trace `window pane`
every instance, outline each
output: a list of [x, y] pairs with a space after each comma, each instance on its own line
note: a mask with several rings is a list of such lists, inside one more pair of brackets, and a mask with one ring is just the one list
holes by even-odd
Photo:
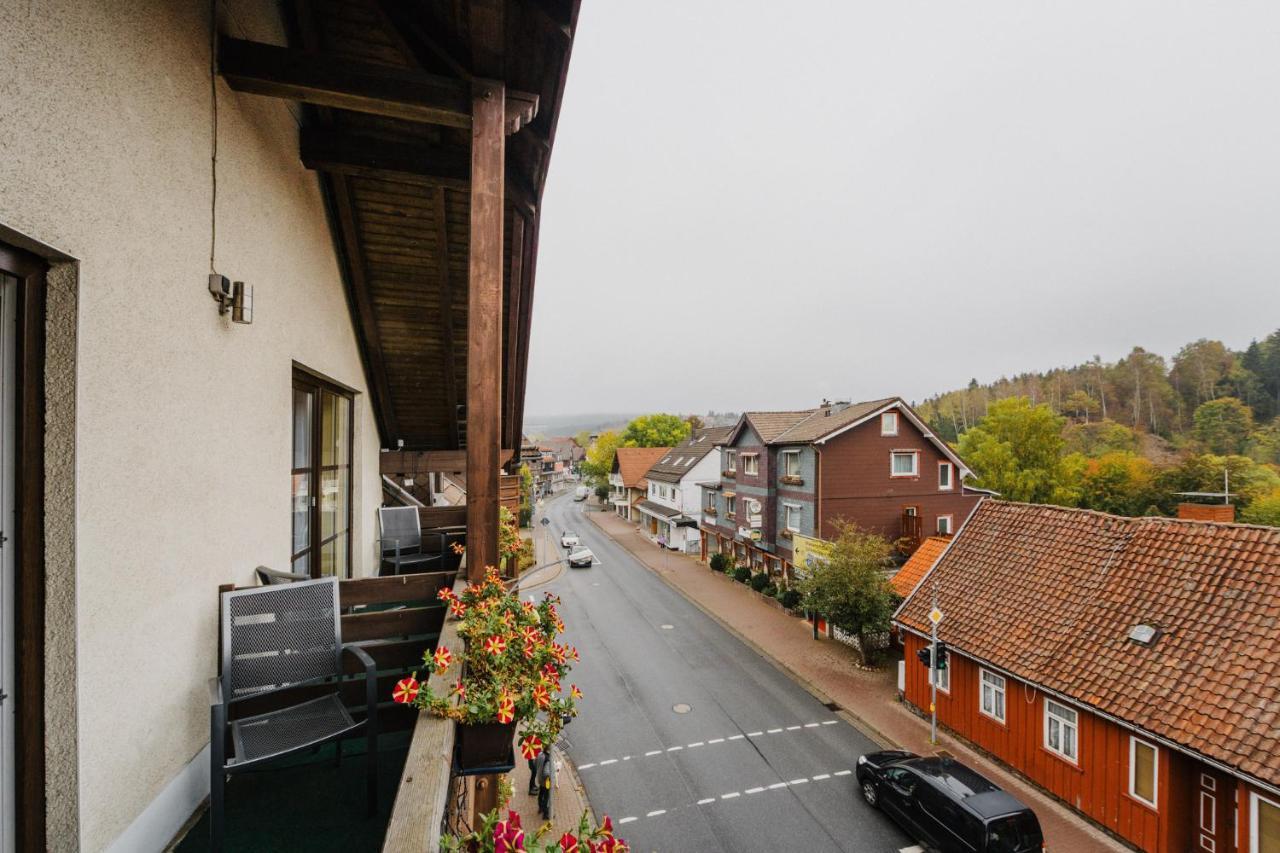
[[1147, 744], [1135, 741], [1133, 752], [1133, 793], [1138, 797], [1149, 802], [1154, 802], [1155, 796], [1155, 749]]
[[347, 529], [350, 486], [349, 481], [350, 477], [349, 468], [344, 467], [339, 469], [323, 471], [321, 475], [320, 510], [320, 539], [328, 539], [336, 533]]
[[896, 474], [911, 474], [914, 470], [914, 455], [907, 453], [895, 453], [893, 456], [893, 472]]
[[313, 393], [307, 390], [294, 388], [293, 393], [293, 456], [292, 467], [295, 469], [309, 466], [311, 453], [312, 415]]
[[1256, 800], [1257, 806], [1258, 832], [1258, 847], [1259, 853], [1280, 853], [1280, 807], [1266, 800], [1260, 798]]
[[311, 498], [310, 475], [303, 473], [292, 474], [292, 552], [296, 554], [307, 548], [309, 544], [310, 530], [310, 504]]
[[309, 555], [305, 554], [292, 561], [292, 572], [308, 575], [310, 574], [309, 561]]
[[321, 392], [322, 407], [321, 414], [322, 419], [321, 432], [321, 465], [328, 466], [349, 464], [349, 423], [350, 401], [326, 390]]

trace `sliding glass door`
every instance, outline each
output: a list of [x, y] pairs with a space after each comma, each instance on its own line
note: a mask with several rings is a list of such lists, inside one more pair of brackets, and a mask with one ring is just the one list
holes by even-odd
[[305, 371], [295, 369], [293, 384], [292, 419], [293, 450], [292, 463], [292, 571], [318, 578], [328, 576], [348, 577], [350, 573], [351, 477], [351, 422], [352, 400], [347, 392]]

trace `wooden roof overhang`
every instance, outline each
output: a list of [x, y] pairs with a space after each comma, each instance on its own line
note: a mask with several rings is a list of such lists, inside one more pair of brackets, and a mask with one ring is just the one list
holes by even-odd
[[299, 146], [300, 160], [319, 175], [366, 372], [369, 394], [384, 447], [425, 451], [453, 451], [467, 446], [466, 408], [472, 98], [477, 88], [495, 80], [505, 85], [505, 154], [502, 313], [501, 447], [519, 448], [541, 203], [580, 0], [287, 0], [284, 7], [289, 44], [281, 46], [219, 38], [219, 71], [231, 89], [304, 103]]

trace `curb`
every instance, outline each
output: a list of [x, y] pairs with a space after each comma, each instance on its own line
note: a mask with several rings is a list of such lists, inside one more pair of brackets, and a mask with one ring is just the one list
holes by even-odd
[[882, 748], [898, 748], [902, 746], [865, 720], [837, 703], [819, 687], [806, 677], [798, 673], [695, 599], [652, 567], [623, 542], [615, 538], [592, 518], [591, 521], [597, 529], [635, 557], [644, 568], [710, 618], [726, 631], [749, 647], [759, 656], [795, 682], [821, 703], [828, 706], [835, 704], [839, 708], [834, 713]]
[[590, 802], [586, 789], [578, 773], [576, 766], [567, 753], [558, 747], [554, 747], [555, 752], [560, 756], [563, 766], [567, 772], [573, 786], [576, 790], [584, 806], [592, 826], [597, 825], [596, 813]]

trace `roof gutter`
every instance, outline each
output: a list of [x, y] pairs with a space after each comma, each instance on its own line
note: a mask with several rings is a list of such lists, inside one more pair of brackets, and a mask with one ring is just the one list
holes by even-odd
[[[1280, 788], [1160, 735], [1155, 734], [1075, 698], [1049, 688], [948, 644], [948, 651], [956, 653], [977, 663], [981, 666], [1003, 674], [1018, 681], [1026, 683], [1054, 698], [1081, 710], [1107, 720], [1126, 730], [1163, 745], [1172, 750], [1194, 758], [1225, 773], [1262, 789], [1275, 796], [1280, 796]], [[929, 635], [901, 622], [895, 613], [894, 622], [900, 629], [923, 639], [929, 639]]]

